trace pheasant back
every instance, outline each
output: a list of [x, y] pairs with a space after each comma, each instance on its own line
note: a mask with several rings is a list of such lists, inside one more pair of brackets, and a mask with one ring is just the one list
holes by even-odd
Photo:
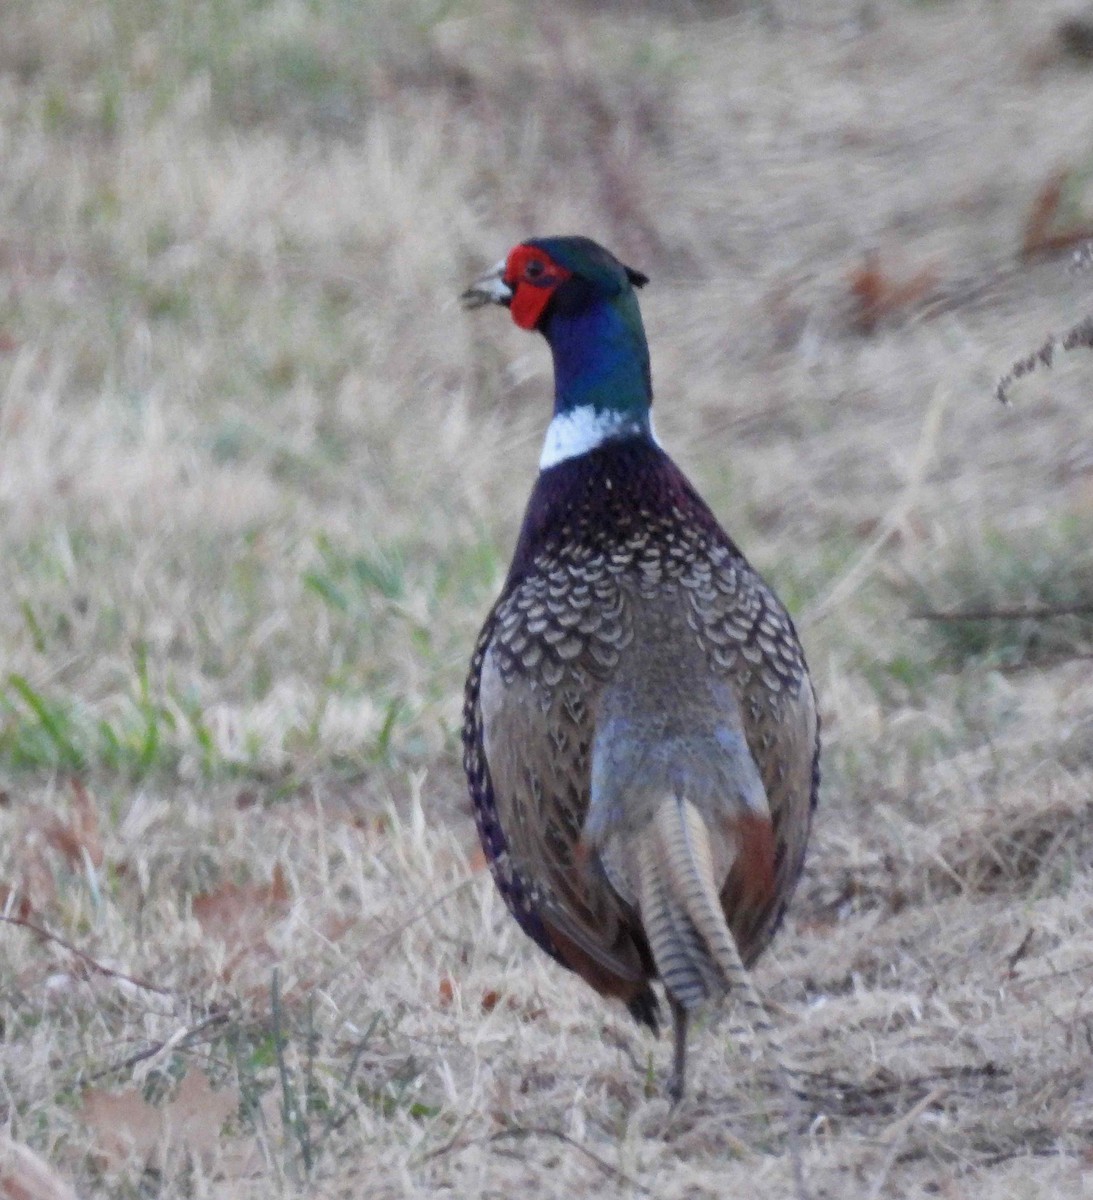
[[[518, 923], [544, 950], [604, 993], [624, 999], [642, 1019], [656, 1008], [647, 984], [659, 974], [637, 901], [636, 865], [625, 862], [624, 841], [652, 819], [657, 800], [674, 792], [697, 798], [715, 824], [734, 788], [750, 782], [761, 798], [736, 835], [737, 851], [718, 894], [745, 963], [752, 963], [774, 934], [800, 872], [818, 782], [816, 713], [803, 656], [790, 618], [670, 459], [656, 446], [637, 438], [619, 441], [543, 472], [530, 500], [509, 576], [478, 640], [465, 693], [464, 754], [482, 845], [498, 888]], [[754, 763], [755, 780], [732, 777], [740, 761]], [[717, 990], [710, 976], [703, 994]], [[744, 743], [731, 754], [734, 735]]]

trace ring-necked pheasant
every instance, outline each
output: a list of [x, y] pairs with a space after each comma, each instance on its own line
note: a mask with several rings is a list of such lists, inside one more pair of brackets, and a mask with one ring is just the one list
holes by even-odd
[[745, 970], [771, 941], [801, 871], [818, 785], [818, 717], [804, 656], [790, 617], [655, 438], [650, 413], [652, 394], [649, 355], [635, 290], [648, 280], [586, 237], [553, 237], [525, 241], [463, 294], [465, 305], [506, 304], [517, 326], [544, 334], [554, 355], [555, 410], [507, 579], [478, 639], [465, 691], [463, 753], [481, 841], [497, 886], [513, 916], [540, 947], [602, 994], [621, 999], [636, 1019], [658, 1030], [658, 1002], [649, 982], [663, 982], [674, 1023], [675, 1054], [669, 1094], [678, 1099], [684, 1088], [688, 1012], [731, 988], [762, 1012]]

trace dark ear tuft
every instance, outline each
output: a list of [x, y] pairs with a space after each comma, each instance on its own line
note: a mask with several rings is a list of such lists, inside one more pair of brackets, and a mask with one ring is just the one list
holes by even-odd
[[649, 277], [643, 273], [632, 268], [624, 265], [624, 269], [629, 280], [634, 287], [642, 287], [649, 282]]

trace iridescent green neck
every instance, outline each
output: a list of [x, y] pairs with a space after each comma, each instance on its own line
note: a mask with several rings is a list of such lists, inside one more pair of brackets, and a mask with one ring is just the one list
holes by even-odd
[[555, 416], [583, 408], [628, 419], [637, 427], [647, 429], [652, 395], [649, 354], [639, 306], [631, 289], [613, 297], [590, 296], [578, 307], [560, 306], [548, 318], [543, 330], [553, 353], [555, 376]]

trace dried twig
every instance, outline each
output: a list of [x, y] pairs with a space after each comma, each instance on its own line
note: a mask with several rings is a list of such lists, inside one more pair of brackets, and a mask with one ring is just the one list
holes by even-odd
[[565, 1143], [584, 1155], [608, 1176], [644, 1194], [652, 1194], [648, 1187], [611, 1164], [584, 1145], [561, 1131], [547, 1127], [512, 1126], [488, 1136], [462, 1140], [461, 1135], [468, 1121], [464, 1120], [451, 1138], [422, 1157], [423, 1162], [442, 1157], [450, 1152], [478, 1145], [488, 1145], [510, 1139], [521, 1140], [536, 1137], [549, 1137]]
[[1040, 365], [1051, 367], [1057, 350], [1068, 351], [1077, 348], [1093, 348], [1093, 315], [1090, 315], [1067, 331], [1060, 340], [1053, 334], [1037, 349], [1025, 357], [1016, 361], [1005, 375], [999, 380], [994, 393], [997, 400], [1005, 405], [1009, 402], [1008, 391], [1015, 381], [1032, 372]]
[[1033, 927], [1029, 926], [1024, 936], [1016, 948], [1006, 957], [1007, 969], [1007, 978], [1014, 978], [1017, 965], [1027, 954], [1032, 943], [1034, 935]]
[[119, 1061], [97, 1070], [82, 1078], [81, 1085], [88, 1085], [108, 1075], [127, 1071], [140, 1063], [177, 1049], [186, 1049], [193, 1045], [206, 1030], [220, 1026], [229, 1020], [230, 1012], [218, 1009], [194, 1025], [177, 1030], [171, 1036], [134, 1053]]
[[916, 501], [940, 431], [949, 393], [938, 387], [926, 412], [921, 431], [904, 490], [878, 525], [876, 534], [822, 597], [817, 600], [802, 614], [797, 623], [800, 628], [808, 628], [830, 615], [854, 593], [871, 574], [875, 561], [887, 543], [911, 513]]
[[959, 610], [938, 610], [920, 609], [908, 613], [909, 619], [941, 622], [1043, 620], [1073, 616], [1084, 616], [1093, 617], [1093, 603], [1068, 605], [1003, 608], [986, 608]]
[[138, 988], [168, 997], [175, 997], [176, 993], [170, 989], [158, 986], [147, 981], [101, 964], [88, 954], [64, 939], [48, 930], [24, 918], [0, 915], [0, 922], [24, 928], [40, 937], [57, 945], [74, 956], [93, 971], [106, 977], [114, 978]]
[[1034, 975], [1028, 975], [1020, 976], [1018, 982], [1022, 985], [1046, 982], [1055, 982], [1064, 978], [1071, 978], [1077, 975], [1093, 971], [1093, 960], [1072, 967], [1057, 969]]
[[880, 1141], [888, 1146], [885, 1158], [868, 1195], [868, 1200], [878, 1200], [884, 1190], [889, 1175], [903, 1146], [906, 1136], [918, 1118], [948, 1095], [951, 1089], [947, 1084], [943, 1084], [936, 1087], [919, 1100], [909, 1111], [901, 1116], [884, 1130], [880, 1137]]
[[[481, 877], [475, 871], [437, 896], [430, 899], [393, 927], [382, 931], [377, 936], [362, 947], [360, 952], [361, 960], [366, 955], [385, 955], [394, 942], [407, 930], [466, 889], [472, 886]], [[328, 984], [335, 979], [360, 968], [360, 959], [350, 958], [331, 973], [327, 980]]]
[[996, 668], [1001, 675], [1014, 675], [1031, 670], [1049, 670], [1055, 667], [1075, 662], [1088, 661], [1093, 661], [1093, 653], [1065, 653], [1041, 657], [1034, 660], [1024, 660], [1011, 664], [999, 664]]
[[475, 1115], [474, 1111], [467, 1111], [454, 1132], [445, 1142], [422, 1155], [418, 1161], [418, 1165], [446, 1155], [454, 1149], [473, 1144], [480, 1144], [485, 1140], [480, 1138], [463, 1141], [462, 1136], [467, 1127], [471, 1122]]
[[561, 1131], [547, 1127], [532, 1127], [514, 1126], [491, 1135], [484, 1141], [494, 1143], [509, 1139], [524, 1139], [536, 1137], [553, 1138], [568, 1145], [583, 1155], [608, 1176], [647, 1195], [651, 1193], [650, 1189], [639, 1181], [614, 1166], [583, 1144]]
[[417, 909], [408, 917], [363, 947], [361, 953], [371, 952], [377, 948], [384, 954], [396, 939], [405, 931], [458, 894], [476, 882], [478, 875], [473, 873]]

